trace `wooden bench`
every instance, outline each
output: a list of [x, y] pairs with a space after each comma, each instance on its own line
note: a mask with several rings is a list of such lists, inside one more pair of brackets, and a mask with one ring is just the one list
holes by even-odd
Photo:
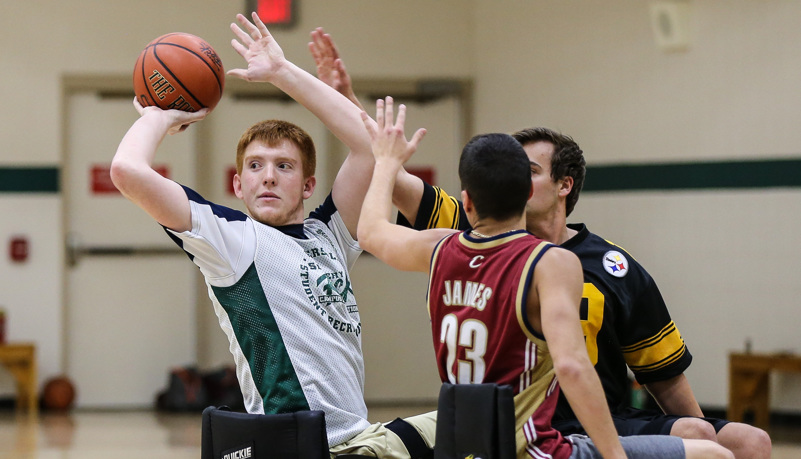
[[728, 420], [736, 422], [742, 422], [745, 411], [749, 409], [754, 413], [754, 425], [764, 429], [769, 428], [770, 416], [770, 372], [796, 372], [801, 373], [801, 356], [785, 353], [764, 354], [754, 353], [730, 353], [729, 358], [729, 399], [727, 415]]
[[17, 390], [17, 399], [16, 406], [18, 410], [27, 409], [29, 413], [36, 413], [38, 409], [37, 386], [37, 368], [35, 350], [35, 345], [30, 343], [10, 343], [0, 345], [0, 363], [5, 366], [16, 380]]

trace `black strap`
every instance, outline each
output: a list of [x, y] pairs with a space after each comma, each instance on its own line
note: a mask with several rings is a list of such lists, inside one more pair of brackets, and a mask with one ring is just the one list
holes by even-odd
[[210, 407], [203, 411], [202, 420], [201, 459], [220, 459], [230, 452], [250, 448], [254, 459], [264, 458], [287, 457], [330, 459], [328, 440], [326, 436], [324, 411], [301, 411], [293, 413], [272, 414], [268, 415], [233, 412], [225, 408], [217, 409]]
[[428, 446], [423, 438], [414, 426], [413, 426], [399, 417], [384, 426], [389, 430], [393, 432], [400, 437], [409, 452], [412, 459], [433, 459], [433, 449]]

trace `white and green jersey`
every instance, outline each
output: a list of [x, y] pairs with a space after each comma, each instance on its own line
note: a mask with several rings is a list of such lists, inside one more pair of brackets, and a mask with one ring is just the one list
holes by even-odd
[[343, 223], [331, 197], [301, 224], [275, 228], [255, 221], [242, 212], [208, 202], [195, 192], [185, 187], [191, 206], [192, 229], [184, 233], [167, 231], [202, 271], [221, 327], [228, 337], [236, 365], [238, 378], [248, 413], [270, 414], [322, 409], [325, 413], [329, 445], [333, 446], [349, 439], [369, 426], [363, 395], [364, 375], [360, 318], [348, 272], [361, 251]]

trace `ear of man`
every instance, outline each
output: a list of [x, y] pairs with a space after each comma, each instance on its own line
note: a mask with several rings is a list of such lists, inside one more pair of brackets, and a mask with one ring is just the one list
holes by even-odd
[[573, 177], [567, 176], [560, 180], [561, 184], [560, 183], [560, 188], [559, 195], [562, 197], [567, 197], [572, 190], [574, 183]]
[[467, 191], [462, 189], [461, 193], [461, 197], [463, 208], [465, 213], [469, 213], [474, 212], [475, 209], [474, 204]]
[[309, 176], [311, 177], [306, 178], [304, 183], [303, 196], [304, 201], [309, 198], [313, 195], [314, 190], [316, 186], [316, 178], [313, 176]]

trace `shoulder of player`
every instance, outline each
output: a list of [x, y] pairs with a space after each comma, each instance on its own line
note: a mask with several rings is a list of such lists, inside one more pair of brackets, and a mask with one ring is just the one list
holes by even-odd
[[211, 215], [223, 221], [231, 222], [236, 221], [245, 221], [251, 218], [247, 214], [241, 211], [224, 206], [207, 200], [194, 190], [186, 186], [182, 185], [190, 204], [193, 208], [192, 212], [200, 211], [206, 214]]
[[322, 204], [310, 212], [306, 220], [312, 219], [314, 220], [318, 220], [326, 224], [330, 221], [333, 216], [338, 213], [338, 208], [333, 197], [333, 193], [329, 192]]
[[[304, 219], [302, 227], [305, 234], [306, 234], [306, 238], [318, 239], [323, 236], [327, 238], [334, 236], [334, 229], [332, 229], [332, 225], [342, 225], [344, 228], [344, 223], [336, 214], [331, 216], [328, 220], [321, 219], [314, 216], [310, 216]], [[291, 236], [293, 234], [287, 234]]]
[[562, 269], [562, 267], [571, 268], [580, 268], [581, 264], [579, 258], [573, 252], [553, 244], [544, 241], [539, 243], [535, 249], [541, 251], [542, 253], [538, 266], [542, 265], [549, 269]]
[[243, 243], [235, 241], [243, 241], [248, 238], [247, 234], [254, 234], [249, 238], [255, 237], [255, 221], [246, 214], [240, 211], [223, 206], [204, 200], [200, 200], [190, 197], [189, 202], [191, 221], [191, 227], [185, 234], [172, 232], [183, 239], [204, 239], [209, 245], [216, 246]]
[[[624, 248], [594, 233], [588, 233], [585, 239], [569, 249], [579, 257], [583, 269], [586, 282], [594, 284], [600, 282], [606, 284], [610, 282], [617, 285], [627, 285], [626, 289], [630, 291], [637, 290], [652, 283], [652, 278], [646, 269]], [[617, 261], [622, 271], [614, 267], [613, 260]]]
[[568, 248], [583, 260], [586, 258], [593, 258], [597, 256], [601, 256], [608, 252], [617, 252], [624, 256], [640, 269], [644, 269], [633, 255], [626, 248], [595, 233], [588, 232], [586, 238], [580, 243]]

